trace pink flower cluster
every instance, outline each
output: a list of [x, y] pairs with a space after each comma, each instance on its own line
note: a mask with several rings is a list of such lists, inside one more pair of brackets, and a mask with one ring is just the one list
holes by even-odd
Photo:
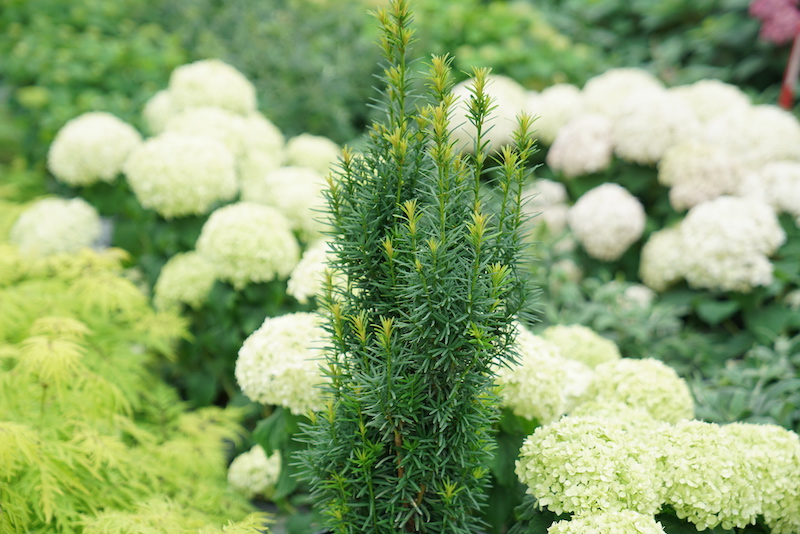
[[749, 15], [762, 21], [759, 37], [764, 40], [778, 44], [785, 44], [792, 40], [800, 27], [800, 7], [797, 0], [752, 0], [749, 9]]

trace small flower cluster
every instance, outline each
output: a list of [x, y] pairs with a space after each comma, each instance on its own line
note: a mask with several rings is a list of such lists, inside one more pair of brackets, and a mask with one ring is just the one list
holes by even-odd
[[646, 219], [644, 208], [639, 200], [618, 184], [607, 182], [587, 192], [570, 208], [568, 216], [569, 226], [576, 238], [590, 256], [603, 261], [613, 261], [620, 258], [630, 246], [640, 238], [644, 231]]
[[304, 167], [284, 166], [267, 173], [261, 180], [252, 182], [250, 186], [242, 193], [242, 200], [261, 204], [273, 207], [287, 217], [291, 224], [293, 229], [297, 231], [301, 239], [308, 242], [321, 238], [325, 227], [320, 218], [324, 202], [322, 195], [324, 184], [324, 179], [315, 169]]
[[772, 280], [772, 267], [769, 258], [786, 239], [775, 213], [769, 206], [755, 199], [723, 196], [693, 207], [678, 226], [655, 232], [643, 248], [640, 263], [640, 275], [645, 284], [657, 291], [662, 291], [681, 278], [685, 278], [691, 287], [746, 292], [757, 286], [768, 285]]
[[694, 400], [686, 383], [673, 369], [662, 362], [654, 359], [642, 359], [622, 358], [603, 363], [595, 367], [593, 379], [584, 393], [584, 398], [600, 405], [617, 403], [644, 410], [655, 420], [673, 423], [694, 417]]
[[555, 522], [547, 529], [547, 534], [665, 534], [664, 527], [651, 516], [628, 510], [594, 513], [586, 513], [575, 516], [571, 519]]
[[740, 168], [736, 160], [721, 147], [695, 141], [687, 141], [674, 145], [666, 150], [659, 164], [658, 175], [658, 182], [670, 188], [669, 193], [670, 204], [677, 211], [682, 211], [723, 195], [738, 193], [742, 178]]
[[545, 179], [538, 179], [524, 188], [523, 193], [525, 200], [523, 208], [534, 224], [544, 223], [544, 227], [548, 235], [555, 237], [562, 235], [566, 228], [569, 208], [567, 204], [567, 191], [564, 185], [556, 181]]
[[503, 404], [519, 416], [545, 424], [555, 420], [570, 411], [592, 378], [592, 371], [585, 364], [563, 357], [558, 346], [532, 333], [521, 324], [517, 324], [516, 350], [518, 359], [512, 364], [495, 367], [495, 378]]
[[321, 240], [310, 246], [305, 250], [299, 262], [292, 272], [287, 283], [287, 294], [293, 297], [302, 304], [308, 303], [309, 299], [318, 296], [323, 289], [330, 249], [326, 241]]
[[85, 247], [90, 247], [100, 238], [102, 231], [101, 220], [96, 210], [81, 198], [46, 198], [37, 201], [21, 213], [10, 230], [9, 241], [19, 247], [20, 251], [27, 255], [36, 256], [47, 256], [60, 253], [73, 253]]
[[201, 307], [205, 302], [217, 277], [214, 267], [207, 259], [195, 251], [180, 253], [170, 258], [162, 268], [158, 279], [154, 287], [154, 305], [161, 310], [175, 309], [185, 305], [195, 309]]
[[88, 186], [98, 182], [113, 182], [121, 171], [123, 164], [131, 152], [142, 143], [142, 137], [136, 129], [111, 114], [104, 112], [89, 112], [70, 120], [59, 130], [48, 151], [47, 164], [49, 170], [57, 180], [72, 186]]
[[178, 67], [171, 73], [168, 89], [170, 100], [175, 109], [181, 110], [189, 108], [208, 106], [226, 109], [238, 114], [245, 115], [255, 111], [257, 105], [255, 87], [235, 68], [219, 60], [210, 59], [198, 61]]
[[281, 456], [279, 451], [274, 451], [269, 457], [260, 445], [256, 445], [248, 451], [237, 456], [231, 463], [228, 470], [228, 483], [235, 490], [250, 498], [262, 496], [269, 500], [273, 493], [280, 474], [281, 466]]
[[203, 226], [195, 248], [213, 267], [219, 279], [230, 283], [239, 290], [251, 282], [267, 282], [288, 277], [299, 261], [300, 249], [287, 218], [275, 209], [259, 204], [247, 202], [237, 202], [215, 210]]
[[244, 394], [252, 400], [263, 404], [284, 406], [297, 415], [305, 415], [322, 407], [323, 393], [319, 386], [326, 380], [321, 369], [324, 359], [321, 352], [327, 336], [318, 316], [312, 313], [297, 312], [276, 317], [268, 317], [260, 327], [246, 339], [239, 351], [235, 369], [235, 377]]
[[169, 132], [149, 139], [131, 154], [124, 164], [124, 171], [131, 188], [142, 206], [154, 210], [167, 219], [171, 218], [206, 214], [218, 203], [232, 199], [238, 193], [238, 186], [234, 155], [219, 141], [209, 137]]
[[604, 170], [610, 165], [614, 150], [612, 135], [612, 128], [613, 124], [610, 118], [600, 114], [586, 114], [575, 118], [562, 127], [547, 153], [546, 162], [551, 169], [562, 174], [565, 179], [591, 174]]
[[614, 342], [601, 336], [586, 326], [575, 324], [569, 325], [556, 325], [546, 328], [541, 334], [544, 339], [556, 345], [564, 357], [578, 361], [593, 369], [605, 362], [621, 359], [621, 355], [618, 347]]

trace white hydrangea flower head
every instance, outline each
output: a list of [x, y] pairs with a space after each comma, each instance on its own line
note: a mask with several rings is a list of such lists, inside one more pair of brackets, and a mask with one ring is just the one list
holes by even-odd
[[551, 272], [563, 280], [578, 284], [583, 278], [583, 272], [580, 266], [571, 259], [568, 258], [564, 258], [553, 263], [551, 267]]
[[253, 401], [268, 405], [283, 406], [296, 415], [306, 415], [310, 412], [320, 410], [325, 402], [321, 387], [327, 381], [321, 369], [324, 362], [323, 346], [327, 335], [317, 314], [304, 312], [297, 312], [276, 317], [268, 317], [260, 327], [246, 339], [238, 354], [235, 369], [235, 377], [244, 394]]
[[271, 207], [249, 202], [238, 202], [221, 207], [214, 211], [203, 226], [196, 245], [197, 252], [203, 255], [214, 267], [219, 279], [231, 283], [236, 289], [240, 289], [250, 283], [267, 282], [277, 279], [286, 279], [299, 261], [300, 252], [299, 245], [291, 229], [291, 224], [283, 214]]
[[47, 157], [47, 167], [56, 179], [71, 186], [89, 186], [99, 181], [112, 183], [121, 171], [124, 163], [132, 151], [142, 144], [142, 135], [134, 128], [110, 113], [102, 112], [88, 112], [70, 120], [58, 131], [49, 149]]
[[772, 161], [790, 160], [795, 161], [800, 160], [800, 125], [794, 115], [776, 106], [768, 105], [760, 105], [744, 108], [736, 107], [709, 120], [702, 131], [707, 142], [721, 146], [732, 154], [736, 154], [745, 171], [755, 170]]
[[206, 301], [216, 280], [216, 272], [213, 265], [203, 256], [194, 251], [177, 254], [170, 258], [162, 268], [153, 290], [155, 307], [160, 310], [172, 310], [179, 309], [184, 304], [195, 309], [201, 307]]
[[237, 456], [231, 463], [228, 470], [228, 483], [234, 490], [243, 494], [249, 499], [259, 496], [271, 499], [281, 471], [281, 458], [280, 451], [274, 451], [269, 457], [260, 445], [256, 445], [248, 451]]
[[589, 255], [601, 261], [613, 261], [619, 259], [633, 243], [640, 239], [644, 231], [646, 219], [644, 208], [639, 200], [619, 184], [608, 182], [594, 188], [582, 195], [569, 211], [568, 224], [574, 235]]
[[258, 184], [252, 182], [243, 196], [244, 200], [272, 206], [285, 215], [299, 235], [301, 239], [307, 242], [314, 241], [320, 238], [326, 226], [322, 221], [322, 210], [325, 204], [322, 192], [325, 186], [325, 179], [316, 171], [308, 167], [300, 167], [286, 166], [275, 170], [267, 174]]
[[566, 203], [567, 199], [567, 190], [563, 184], [552, 180], [544, 179], [538, 179], [525, 187], [522, 194], [524, 199], [523, 212], [529, 217], [534, 225], [542, 222], [546, 225], [548, 234], [554, 236], [561, 235], [566, 229], [569, 208]]
[[[495, 109], [489, 114], [482, 131], [483, 141], [488, 143], [489, 150], [498, 150], [503, 146], [513, 142], [513, 134], [517, 128], [517, 117], [525, 105], [526, 91], [520, 84], [508, 77], [499, 75], [489, 75], [486, 80], [485, 91], [491, 98]], [[477, 132], [467, 117], [468, 113], [467, 107], [474, 83], [471, 79], [460, 83], [453, 87], [452, 92], [454, 99], [453, 111], [450, 122], [451, 134], [451, 139], [457, 150], [471, 153], [474, 149], [474, 138]]]
[[330, 247], [328, 241], [320, 240], [310, 246], [304, 251], [300, 260], [288, 279], [287, 286], [287, 294], [296, 299], [299, 303], [304, 304], [308, 302], [310, 298], [318, 296], [323, 289], [326, 269], [329, 269], [328, 263], [330, 251]]
[[238, 160], [238, 168], [243, 200], [251, 187], [260, 188], [260, 183], [267, 174], [283, 166], [286, 160], [285, 147], [285, 138], [279, 129], [268, 119], [260, 113], [253, 113], [243, 118], [242, 139], [243, 153]]
[[612, 341], [598, 334], [588, 327], [576, 324], [568, 325], [554, 325], [547, 328], [541, 333], [542, 337], [558, 346], [563, 357], [581, 362], [593, 369], [605, 362], [621, 359], [621, 355], [618, 346]]
[[207, 59], [180, 66], [173, 70], [170, 77], [168, 89], [175, 107], [180, 110], [188, 108], [209, 106], [222, 108], [238, 114], [245, 115], [256, 111], [257, 104], [255, 88], [242, 73], [230, 65], [218, 59]]
[[244, 151], [243, 141], [244, 135], [244, 120], [242, 116], [221, 108], [207, 106], [190, 108], [181, 111], [169, 119], [165, 126], [165, 131], [185, 135], [203, 136], [215, 139], [225, 145], [236, 158], [240, 157]]
[[575, 117], [571, 120], [559, 131], [546, 156], [546, 162], [551, 169], [561, 174], [567, 179], [600, 172], [608, 168], [612, 160], [614, 148], [612, 140], [612, 119], [599, 114], [586, 114]]
[[21, 213], [11, 228], [8, 241], [18, 246], [21, 253], [32, 256], [47, 256], [60, 253], [74, 253], [85, 247], [90, 247], [101, 237], [101, 221], [96, 209], [81, 198], [44, 198], [33, 203]]
[[725, 195], [735, 194], [739, 190], [742, 180], [742, 171], [736, 157], [723, 148], [695, 140], [690, 140], [675, 145], [666, 150], [658, 166], [658, 179], [659, 183], [670, 188], [669, 195], [670, 203], [676, 211], [682, 211], [709, 200]]
[[656, 430], [662, 425], [667, 423], [661, 423], [655, 420], [649, 412], [643, 407], [635, 407], [620, 401], [608, 401], [600, 399], [589, 399], [578, 403], [569, 413], [570, 416], [577, 417], [595, 417], [617, 419], [624, 421], [629, 424], [638, 427]]
[[583, 398], [603, 404], [619, 402], [635, 408], [643, 408], [656, 420], [671, 423], [694, 417], [694, 401], [686, 382], [670, 367], [660, 361], [651, 358], [641, 359], [623, 358], [603, 363], [595, 367], [593, 380], [589, 385]]
[[658, 292], [663, 292], [672, 285], [683, 278], [685, 270], [683, 264], [684, 248], [680, 226], [676, 226], [663, 229], [652, 233], [642, 248], [640, 256], [639, 276], [643, 283], [648, 287]]
[[655, 291], [645, 285], [639, 284], [630, 284], [623, 292], [617, 302], [622, 309], [647, 309], [651, 307], [657, 298]]
[[683, 253], [684, 276], [691, 287], [747, 292], [755, 286], [768, 285], [772, 280], [772, 266], [768, 258], [785, 242], [786, 237], [774, 212], [768, 205], [754, 199], [723, 196], [714, 200], [700, 204], [690, 210], [680, 226]]
[[573, 517], [569, 520], [563, 520], [555, 522], [548, 528], [547, 534], [665, 534], [663, 527], [652, 515], [644, 514], [629, 510], [621, 510], [609, 512], [581, 514]]
[[705, 123], [717, 116], [737, 108], [747, 108], [751, 106], [750, 97], [738, 87], [715, 79], [704, 79], [693, 83], [669, 88], [668, 91], [690, 106], [699, 120]]
[[323, 176], [328, 175], [338, 162], [342, 152], [341, 146], [326, 137], [304, 133], [289, 139], [286, 146], [287, 164], [291, 166], [307, 167], [312, 169]]
[[603, 114], [613, 119], [618, 114], [620, 106], [634, 94], [643, 91], [663, 89], [665, 85], [649, 72], [635, 68], [614, 68], [592, 78], [586, 82], [581, 93], [585, 112]]
[[800, 221], [800, 161], [774, 161], [766, 164], [756, 171], [749, 173], [743, 180], [738, 196], [751, 197], [767, 203], [780, 213], [789, 213]]
[[168, 90], [161, 90], [156, 93], [146, 102], [142, 112], [143, 117], [148, 130], [153, 135], [157, 135], [164, 132], [169, 121], [177, 112], [171, 96]]
[[663, 157], [666, 150], [684, 140], [699, 137], [702, 133], [701, 123], [689, 106], [664, 89], [651, 89], [634, 92], [619, 106], [617, 114], [613, 118], [613, 141], [616, 155], [627, 161], [643, 165], [654, 165]]
[[692, 420], [664, 426], [661, 434], [664, 441], [664, 453], [660, 460], [660, 473], [664, 480], [666, 504], [671, 505], [680, 519], [686, 519], [701, 530], [722, 525], [723, 529], [742, 528], [754, 522], [760, 511], [759, 497], [750, 481], [744, 459], [744, 448], [733, 445], [729, 436], [719, 425]]
[[539, 504], [558, 514], [565, 513], [583, 514], [629, 510], [653, 516], [661, 507], [660, 487], [662, 482], [657, 475], [656, 452], [649, 429], [641, 428], [616, 418], [582, 417], [567, 416], [549, 424], [539, 427], [523, 443], [515, 471], [520, 481], [528, 486], [527, 492], [535, 496]]
[[565, 203], [568, 199], [567, 189], [564, 184], [553, 180], [545, 179], [536, 179], [535, 181], [525, 186], [522, 193], [523, 199], [527, 205], [538, 207]]
[[516, 415], [546, 424], [555, 420], [569, 411], [591, 381], [592, 370], [580, 362], [563, 358], [557, 346], [534, 334], [517, 322], [515, 349], [517, 353], [517, 361], [507, 365], [496, 365], [494, 369], [499, 395], [504, 405], [511, 409]]
[[132, 153], [122, 169], [137, 199], [144, 208], [152, 209], [167, 219], [208, 213], [216, 203], [232, 199], [238, 193], [238, 186], [234, 156], [222, 143], [212, 138], [168, 132], [149, 139]]
[[556, 84], [546, 88], [540, 93], [528, 90], [523, 109], [532, 116], [536, 118], [534, 125], [535, 132], [539, 141], [546, 145], [552, 145], [558, 134], [569, 121], [583, 112], [583, 101], [580, 89], [572, 84]]
[[744, 456], [745, 472], [749, 477], [757, 496], [760, 500], [760, 512], [768, 526], [777, 534], [788, 534], [800, 531], [800, 488], [796, 482], [800, 477], [800, 438], [796, 433], [776, 425], [764, 424], [732, 423], [722, 426], [722, 430], [730, 442], [746, 451]]

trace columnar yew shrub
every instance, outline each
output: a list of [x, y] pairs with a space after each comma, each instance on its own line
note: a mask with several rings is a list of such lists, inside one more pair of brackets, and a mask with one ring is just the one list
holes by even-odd
[[[331, 339], [327, 359], [330, 381], [328, 406], [316, 415], [305, 436], [310, 446], [302, 457], [305, 474], [333, 532], [400, 532], [459, 533], [476, 532], [491, 451], [490, 429], [496, 413], [492, 387], [492, 365], [509, 358], [515, 330], [512, 321], [524, 305], [527, 288], [518, 266], [524, 255], [521, 204], [526, 161], [534, 149], [527, 117], [520, 118], [514, 146], [500, 149], [495, 167], [489, 168], [484, 123], [493, 106], [485, 91], [488, 71], [476, 69], [468, 117], [477, 132], [472, 156], [458, 154], [449, 136], [448, 121], [453, 105], [448, 57], [433, 57], [427, 79], [427, 100], [412, 94], [412, 68], [405, 56], [413, 37], [406, 1], [394, 0], [390, 9], [377, 13], [382, 26], [382, 48], [387, 62], [382, 76], [386, 84], [380, 104], [386, 120], [372, 124], [363, 155], [344, 150], [339, 173], [330, 178], [326, 194], [331, 231], [332, 266], [345, 277], [346, 284], [329, 282], [323, 306]], [[485, 174], [495, 181], [501, 197], [497, 208], [490, 210], [482, 197], [481, 182]]]

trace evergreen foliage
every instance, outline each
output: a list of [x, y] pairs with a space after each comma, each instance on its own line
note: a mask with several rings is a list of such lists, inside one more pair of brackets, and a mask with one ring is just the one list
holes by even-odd
[[[491, 364], [512, 358], [513, 320], [522, 310], [529, 290], [519, 267], [524, 255], [521, 191], [526, 174], [525, 165], [534, 148], [528, 129], [530, 118], [520, 117], [515, 148], [505, 148], [498, 154], [496, 167], [488, 168], [489, 155], [482, 137], [492, 105], [485, 92], [488, 70], [475, 70], [469, 117], [477, 129], [474, 157], [457, 154], [449, 137], [448, 123], [453, 103], [448, 57], [433, 57], [427, 77], [428, 99], [412, 94], [412, 67], [405, 54], [412, 39], [411, 16], [405, 0], [394, 0], [390, 8], [377, 13], [382, 27], [381, 45], [386, 59], [381, 107], [387, 120], [372, 124], [363, 156], [344, 150], [339, 174], [329, 180], [326, 196], [332, 228], [333, 267], [346, 276], [345, 288], [329, 281], [324, 305], [331, 341], [328, 359], [331, 401], [306, 430], [309, 448], [302, 456], [303, 468], [331, 528], [337, 533], [386, 532], [475, 533], [488, 475], [493, 441], [489, 431], [497, 416]], [[486, 175], [495, 181], [502, 198], [496, 211], [487, 208], [480, 185]]]
[[[186, 334], [187, 323], [177, 315], [152, 311], [143, 293], [121, 273], [124, 253], [114, 249], [99, 253], [86, 249], [78, 254], [34, 259], [21, 255], [16, 248], [0, 243], [0, 477], [0, 533], [154, 533], [214, 532], [231, 517], [243, 518], [251, 509], [245, 500], [228, 489], [226, 481], [227, 453], [225, 444], [237, 441], [241, 433], [236, 411], [211, 408], [188, 412], [175, 391], [159, 380], [149, 368], [158, 352], [170, 357], [178, 340]], [[257, 515], [224, 532], [256, 534], [264, 519]]]

